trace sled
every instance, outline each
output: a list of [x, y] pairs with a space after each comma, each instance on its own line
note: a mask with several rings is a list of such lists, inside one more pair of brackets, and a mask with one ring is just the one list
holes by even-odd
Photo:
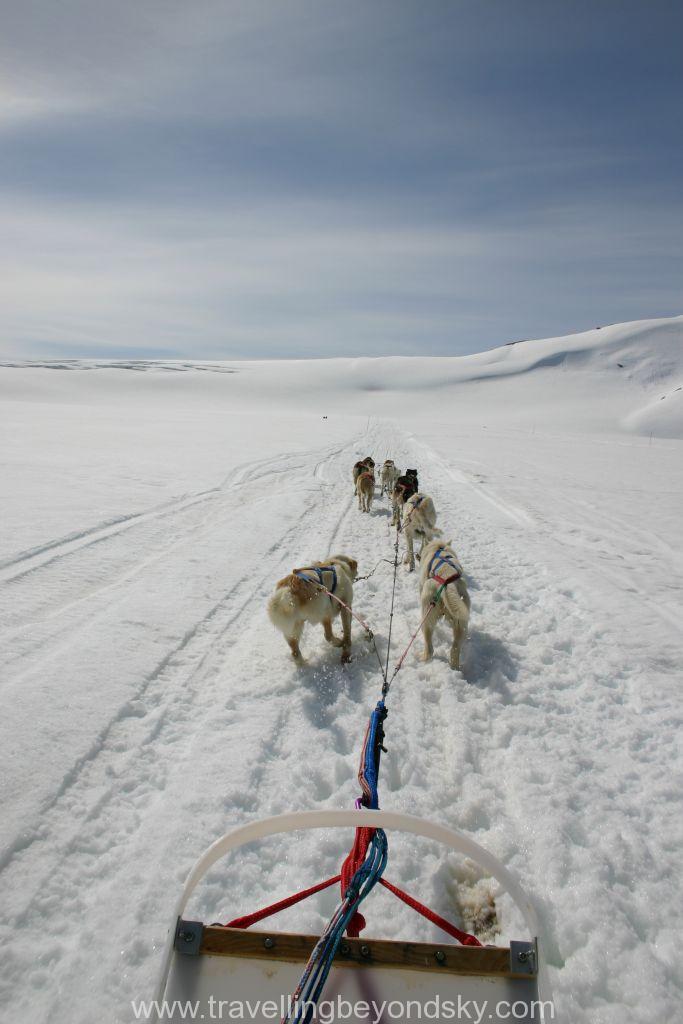
[[[486, 1007], [480, 1019], [492, 1022], [551, 1020], [553, 1011], [538, 942], [539, 931], [533, 906], [513, 875], [491, 854], [460, 832], [406, 814], [364, 809], [291, 813], [251, 823], [221, 838], [209, 847], [190, 872], [176, 908], [165, 950], [157, 996], [157, 1009], [165, 1008], [153, 1021], [186, 1021], [188, 1001], [196, 1005], [196, 1019], [278, 1021], [287, 1013], [289, 1000], [318, 936], [211, 925], [183, 918], [190, 895], [212, 865], [226, 854], [258, 839], [297, 830], [366, 827], [407, 833], [432, 839], [476, 862], [500, 883], [522, 914], [529, 936], [508, 946], [469, 946], [446, 942], [430, 943], [345, 937], [334, 958], [323, 998], [330, 1014], [313, 1018], [326, 1024], [343, 1019], [386, 1024], [393, 1020], [477, 1020], [478, 1008]], [[383, 1013], [365, 1010], [366, 1004], [384, 1009]], [[349, 1004], [356, 1009], [348, 1015]]]

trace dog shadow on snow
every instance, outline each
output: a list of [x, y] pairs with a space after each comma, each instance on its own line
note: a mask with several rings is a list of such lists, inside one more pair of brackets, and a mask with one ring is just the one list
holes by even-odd
[[463, 674], [469, 683], [482, 689], [494, 690], [500, 693], [505, 701], [513, 699], [508, 684], [514, 682], [518, 673], [518, 664], [509, 649], [500, 638], [480, 629], [472, 628], [469, 633], [463, 660]]

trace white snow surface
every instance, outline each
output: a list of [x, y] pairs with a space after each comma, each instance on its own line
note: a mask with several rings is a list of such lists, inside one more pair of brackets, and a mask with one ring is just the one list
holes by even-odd
[[[131, 1000], [151, 997], [178, 888], [195, 859], [217, 836], [251, 819], [293, 809], [351, 807], [358, 793], [357, 766], [365, 725], [381, 687], [374, 654], [354, 624], [354, 662], [345, 668], [317, 630], [303, 634], [308, 666], [298, 669], [264, 611], [275, 581], [295, 566], [339, 550], [356, 556], [362, 575], [393, 552], [387, 501], [377, 499], [371, 516], [356, 511], [350, 468], [364, 454], [419, 468], [421, 489], [433, 497], [445, 539], [452, 539], [466, 569], [473, 605], [463, 673], [449, 670], [446, 631], [437, 632], [436, 658], [425, 666], [417, 641], [391, 691], [380, 782], [380, 804], [464, 829], [514, 871], [537, 905], [559, 1020], [589, 1024], [678, 1021], [683, 991], [680, 920], [683, 837], [681, 806], [681, 550], [683, 318], [611, 326], [568, 338], [523, 342], [466, 358], [400, 358], [234, 363], [68, 361], [0, 366], [3, 528], [0, 537], [0, 608], [2, 616], [2, 840], [0, 871], [3, 960], [0, 999], [7, 1020], [71, 1024], [132, 1021]], [[266, 842], [214, 867], [188, 915], [225, 921], [335, 873], [352, 837], [325, 831]], [[508, 898], [470, 863], [427, 842], [391, 835], [388, 877], [465, 926], [493, 895], [501, 940], [526, 936]], [[438, 932], [382, 890], [366, 904], [367, 934], [435, 940]], [[355, 606], [386, 645], [392, 567], [381, 561], [374, 576], [356, 586]], [[417, 577], [400, 566], [391, 664], [420, 622]], [[320, 930], [337, 897], [330, 891], [275, 919], [282, 929]]]

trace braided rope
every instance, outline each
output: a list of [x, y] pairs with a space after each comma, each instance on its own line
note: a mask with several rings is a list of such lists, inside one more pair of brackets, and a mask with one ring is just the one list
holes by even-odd
[[308, 1024], [312, 1019], [346, 927], [360, 905], [379, 881], [386, 867], [388, 852], [386, 835], [382, 829], [375, 829], [365, 861], [354, 875], [342, 899], [312, 952], [296, 989], [290, 998], [288, 1012], [282, 1017], [281, 1024]]

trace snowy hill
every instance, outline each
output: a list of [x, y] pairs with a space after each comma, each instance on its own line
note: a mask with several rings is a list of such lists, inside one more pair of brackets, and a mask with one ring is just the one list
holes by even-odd
[[[419, 813], [468, 831], [512, 869], [536, 901], [560, 1021], [665, 1024], [678, 1019], [683, 991], [677, 927], [683, 872], [680, 766], [683, 561], [681, 557], [683, 318], [614, 326], [564, 338], [522, 342], [464, 358], [201, 363], [76, 361], [0, 366], [3, 495], [0, 573], [3, 661], [0, 887], [4, 957], [0, 996], [12, 1019], [63, 1024], [131, 1021], [131, 1000], [150, 996], [179, 881], [205, 845], [238, 823], [290, 808], [352, 807], [362, 732], [379, 690], [376, 661], [354, 625], [354, 661], [346, 669], [314, 630], [302, 638], [309, 665], [297, 670], [263, 610], [274, 582], [293, 566], [336, 550], [353, 554], [370, 579], [357, 584], [355, 606], [386, 643], [392, 543], [386, 500], [377, 499], [372, 516], [356, 512], [350, 467], [361, 454], [415, 466], [466, 569], [472, 602], [471, 628], [462, 674], [449, 670], [445, 634], [437, 635], [435, 661], [424, 665], [417, 642], [392, 689], [380, 786], [382, 807]], [[265, 848], [214, 869], [197, 896], [196, 914], [223, 921], [336, 872], [344, 842], [324, 835]], [[520, 926], [505, 895], [466, 861], [398, 837], [391, 842], [390, 876], [441, 912], [490, 938], [514, 938]], [[431, 927], [381, 893], [368, 905], [369, 934], [434, 939]], [[400, 569], [391, 663], [402, 652], [420, 618], [416, 578]], [[279, 928], [319, 929], [335, 898], [330, 893], [281, 916]]]
[[[279, 403], [363, 412], [371, 395], [375, 412], [392, 414], [397, 396], [408, 396], [418, 410], [453, 400], [476, 422], [504, 421], [514, 427], [535, 424], [583, 432], [587, 430], [624, 431], [650, 436], [683, 438], [683, 316], [616, 325], [564, 337], [511, 343], [486, 352], [463, 357], [397, 357], [249, 362], [65, 360], [50, 362], [3, 362], [0, 367], [31, 369], [30, 375], [0, 377], [0, 395], [55, 393], [55, 382], [43, 374], [40, 382], [35, 377], [42, 370], [107, 371], [107, 377], [126, 371], [172, 378], [183, 375], [183, 398], [198, 394], [200, 400], [250, 404], [254, 397]], [[69, 401], [74, 391], [89, 398], [106, 396], [112, 384], [81, 375], [79, 386], [69, 385]], [[168, 380], [156, 390], [175, 390], [178, 382]]]

